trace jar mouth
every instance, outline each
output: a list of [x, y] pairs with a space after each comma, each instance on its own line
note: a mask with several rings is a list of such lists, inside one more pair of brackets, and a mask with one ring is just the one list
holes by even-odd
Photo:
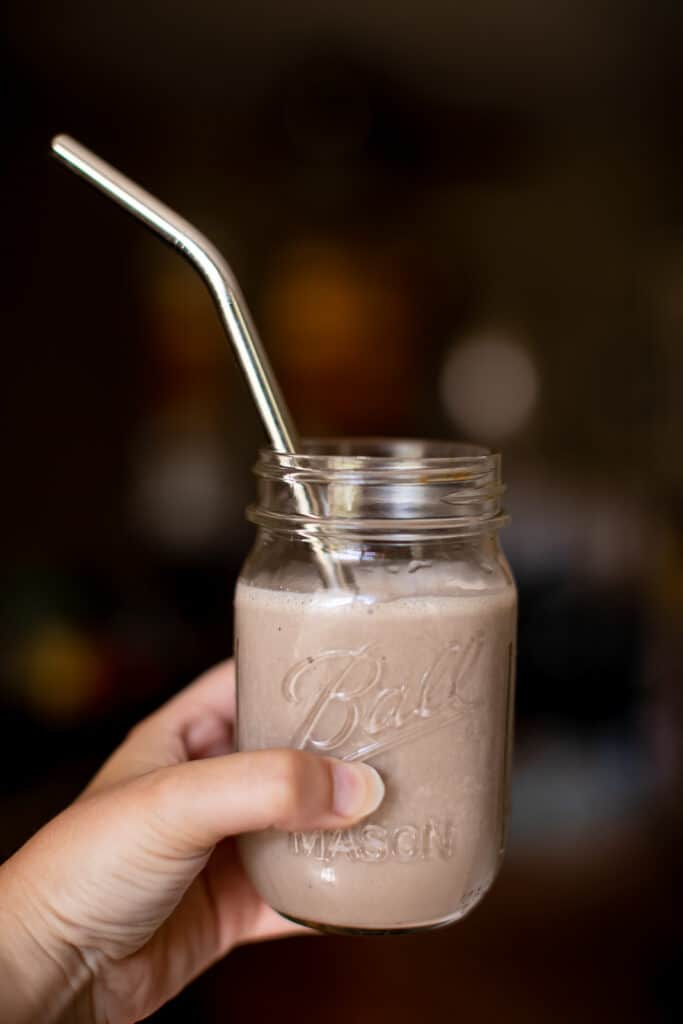
[[248, 509], [248, 519], [271, 529], [318, 530], [388, 530], [401, 522], [401, 533], [408, 527], [418, 531], [471, 530], [501, 526], [505, 520], [500, 504], [504, 489], [500, 475], [500, 456], [480, 446], [448, 441], [374, 437], [310, 439], [301, 443], [301, 451], [294, 454], [262, 450], [254, 470], [259, 482], [259, 504]]
[[269, 448], [261, 449], [254, 471], [258, 478], [298, 479], [312, 483], [333, 480], [338, 483], [413, 482], [418, 483], [484, 480], [499, 476], [500, 456], [485, 447], [459, 442], [422, 439], [378, 437], [303, 439], [298, 453], [281, 453]]

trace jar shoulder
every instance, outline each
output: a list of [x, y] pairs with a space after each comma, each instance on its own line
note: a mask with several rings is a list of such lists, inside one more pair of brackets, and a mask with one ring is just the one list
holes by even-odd
[[[369, 599], [385, 600], [403, 596], [466, 594], [481, 595], [505, 591], [516, 595], [516, 587], [511, 567], [496, 538], [478, 538], [467, 542], [433, 545], [346, 545], [333, 553], [348, 567], [354, 592]], [[259, 536], [245, 562], [239, 580], [239, 584], [271, 590], [314, 594], [323, 588], [315, 552], [309, 544], [291, 539]]]

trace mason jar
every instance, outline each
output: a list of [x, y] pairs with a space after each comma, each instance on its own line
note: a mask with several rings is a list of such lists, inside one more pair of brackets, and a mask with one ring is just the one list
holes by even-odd
[[247, 512], [259, 530], [236, 587], [237, 741], [239, 750], [290, 747], [373, 765], [384, 779], [386, 795], [378, 810], [353, 828], [288, 834], [273, 829], [241, 837], [240, 852], [246, 870], [263, 899], [285, 917], [321, 930], [351, 933], [402, 931], [435, 927], [458, 920], [480, 900], [496, 876], [504, 852], [512, 732], [517, 590], [497, 536], [502, 525], [500, 456], [483, 448], [447, 442], [371, 439], [308, 441], [296, 455], [263, 450], [257, 462], [258, 500]]

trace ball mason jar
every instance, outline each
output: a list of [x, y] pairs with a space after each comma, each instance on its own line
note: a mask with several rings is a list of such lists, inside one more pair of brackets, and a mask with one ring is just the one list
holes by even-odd
[[236, 587], [237, 745], [242, 750], [290, 747], [372, 764], [383, 777], [387, 794], [377, 811], [351, 829], [286, 834], [274, 829], [242, 836], [239, 847], [244, 865], [260, 895], [283, 916], [322, 930], [352, 933], [404, 931], [435, 927], [458, 920], [480, 900], [496, 876], [504, 852], [512, 732], [517, 590], [497, 537], [505, 518], [501, 511], [500, 457], [483, 448], [446, 442], [372, 439], [308, 441], [296, 455], [262, 451], [256, 466], [259, 499], [247, 512], [259, 530]]

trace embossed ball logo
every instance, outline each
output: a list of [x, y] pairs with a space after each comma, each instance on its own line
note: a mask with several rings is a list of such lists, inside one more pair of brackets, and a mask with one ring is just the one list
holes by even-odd
[[[287, 701], [304, 709], [303, 717], [291, 740], [292, 747], [334, 755], [348, 761], [363, 759], [411, 741], [458, 719], [482, 704], [482, 698], [471, 692], [484, 643], [482, 633], [477, 633], [466, 642], [450, 644], [430, 658], [418, 678], [400, 680], [397, 685], [388, 685], [387, 659], [371, 644], [352, 649], [329, 650], [303, 659], [287, 672], [282, 685], [283, 695]], [[391, 673], [395, 680], [397, 673], [395, 665]]]

